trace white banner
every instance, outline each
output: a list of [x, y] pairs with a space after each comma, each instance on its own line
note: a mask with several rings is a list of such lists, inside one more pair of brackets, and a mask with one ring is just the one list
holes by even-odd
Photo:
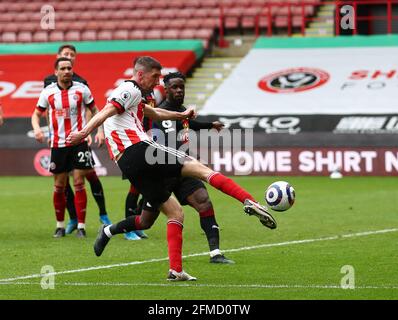
[[389, 47], [339, 48], [271, 49], [252, 49], [231, 74], [208, 100], [199, 113], [201, 115], [250, 115], [327, 114], [385, 114], [398, 113], [398, 48]]

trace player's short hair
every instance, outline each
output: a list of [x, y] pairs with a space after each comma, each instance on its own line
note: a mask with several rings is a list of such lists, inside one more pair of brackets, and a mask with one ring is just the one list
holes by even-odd
[[161, 70], [162, 68], [162, 66], [159, 61], [149, 56], [139, 56], [141, 57], [137, 57], [134, 61], [134, 71], [138, 71], [141, 70], [147, 72], [153, 70], [151, 69], [156, 69]]
[[76, 54], [77, 52], [76, 47], [73, 45], [69, 44], [65, 44], [61, 46], [58, 49], [58, 54], [62, 54], [60, 53], [65, 49], [69, 49], [75, 52]]
[[71, 59], [64, 57], [59, 57], [61, 58], [57, 58], [54, 64], [54, 68], [57, 69], [58, 69], [59, 63], [63, 61], [69, 61], [72, 65], [72, 63]]
[[176, 78], [181, 79], [184, 81], [186, 80], [185, 76], [182, 73], [178, 72], [173, 72], [164, 76], [163, 81], [165, 85], [168, 85], [169, 81]]

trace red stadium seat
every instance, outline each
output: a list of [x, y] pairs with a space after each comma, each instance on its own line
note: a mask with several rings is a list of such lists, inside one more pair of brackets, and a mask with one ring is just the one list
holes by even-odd
[[211, 18], [207, 18], [202, 20], [202, 26], [205, 28], [215, 28], [219, 26], [220, 20], [219, 18], [214, 18], [215, 17]]
[[185, 0], [184, 3], [184, 7], [191, 8], [199, 8], [201, 5], [200, 0]]
[[2, 35], [2, 42], [11, 43], [15, 43], [17, 40], [17, 36], [15, 32], [4, 32]]
[[213, 35], [213, 30], [211, 29], [197, 29], [195, 33], [195, 38], [207, 40], [210, 40]]
[[158, 17], [162, 15], [162, 14], [161, 10], [153, 9], [152, 10], [148, 10], [144, 11], [142, 18], [147, 19], [153, 19], [153, 20], [158, 18]]
[[[41, 30], [41, 28], [40, 23], [36, 22], [26, 22], [22, 24], [20, 24], [19, 29], [21, 31], [26, 31], [33, 32]], [[58, 30], [58, 26], [56, 23], [56, 27]]]
[[13, 32], [17, 33], [16, 32], [20, 31], [20, 26], [23, 24], [19, 23], [6, 23], [3, 27], [3, 31], [6, 32]]
[[32, 41], [35, 42], [47, 42], [48, 40], [48, 33], [45, 31], [37, 31], [33, 34]]
[[200, 28], [202, 25], [202, 20], [200, 19], [191, 18], [193, 19], [188, 19], [185, 25], [186, 28], [197, 29], [195, 28]]
[[67, 30], [79, 31], [83, 31], [85, 30], [88, 23], [84, 21], [74, 21], [69, 23], [69, 28]]
[[145, 31], [143, 30], [134, 30], [129, 32], [129, 39], [136, 39], [138, 40], [145, 39]]
[[62, 31], [52, 31], [51, 33], [50, 31], [49, 37], [49, 41], [55, 41], [53, 42], [57, 41], [61, 42], [64, 41], [65, 37], [64, 32]]
[[22, 42], [27, 43], [32, 42], [32, 33], [28, 31], [21, 31], [23, 32], [19, 32], [17, 38], [17, 42]]
[[65, 41], [79, 41], [81, 40], [80, 33], [79, 31], [75, 31], [74, 30], [66, 32], [65, 37]]
[[148, 20], [137, 20], [135, 23], [134, 29], [140, 29], [147, 30], [151, 28], [152, 22]]
[[32, 2], [30, 3], [25, 3], [24, 8], [24, 12], [40, 12], [41, 8], [43, 5], [43, 3]]
[[177, 29], [167, 29], [169, 30], [164, 30], [162, 33], [162, 38], [165, 39], [178, 39], [179, 37], [179, 30]]
[[[39, 12], [33, 12], [28, 15], [29, 22], [30, 21], [40, 23], [42, 18], [42, 14]], [[58, 23], [60, 19], [56, 19], [55, 23], [57, 24]]]
[[97, 33], [97, 39], [100, 40], [112, 40], [112, 31], [106, 30], [102, 30]]
[[100, 26], [101, 30], [111, 30], [113, 31], [118, 29], [118, 22], [116, 21], [105, 21], [103, 22], [102, 22]]
[[123, 20], [118, 23], [118, 27], [121, 29], [129, 30], [133, 30], [135, 25], [135, 21], [129, 20]]
[[229, 29], [233, 29], [238, 28], [239, 24], [239, 18], [237, 17], [226, 17], [224, 22], [225, 28]]
[[169, 24], [170, 22], [169, 20], [165, 19], [154, 19], [156, 20], [152, 21], [151, 26], [152, 29], [167, 29], [171, 28]]
[[93, 30], [86, 30], [81, 33], [81, 40], [84, 41], [96, 41], [97, 39], [97, 32]]
[[186, 24], [186, 22], [190, 19], [173, 19], [168, 22], [168, 24], [164, 25], [163, 26], [163, 27], [168, 26], [170, 28], [174, 28], [181, 29], [185, 28]]
[[186, 8], [188, 9], [176, 10], [176, 15], [174, 15], [178, 18], [185, 18], [187, 19], [193, 16], [194, 9], [190, 8]]
[[130, 11], [126, 12], [126, 19], [132, 19], [137, 20], [141, 18], [142, 18], [143, 14], [144, 14], [145, 10], [132, 10], [134, 11]]
[[193, 17], [204, 18], [208, 18], [206, 17], [210, 16], [210, 10], [213, 10], [212, 9], [208, 10], [210, 9], [205, 8], [199, 8], [193, 11]]
[[127, 30], [118, 30], [113, 32], [113, 40], [128, 40], [129, 38], [129, 31]]
[[170, 9], [171, 8], [179, 9], [184, 7], [184, 2], [186, 1], [182, 0], [172, 0], [168, 1], [168, 5]]
[[204, 8], [218, 8], [219, 4], [219, 1], [209, 0], [202, 0], [201, 2], [200, 0], [201, 7]]
[[13, 13], [2, 13], [0, 16], [0, 22], [12, 22], [14, 20], [15, 16]]
[[176, 10], [174, 9], [165, 9], [167, 10], [162, 10], [160, 16], [158, 17], [162, 18], [173, 19], [176, 15]]
[[181, 31], [179, 35], [180, 39], [195, 39], [195, 31], [197, 30], [191, 29], [185, 29], [181, 30]]
[[148, 39], [161, 39], [162, 37], [162, 30], [158, 29], [151, 29], [153, 30], [148, 30], [145, 34], [145, 38]]
[[101, 22], [97, 21], [91, 21], [87, 22], [87, 23], [85, 27], [85, 30], [100, 30], [101, 28]]
[[24, 3], [12, 2], [13, 3], [8, 3], [7, 7], [9, 12], [20, 12], [24, 11]]

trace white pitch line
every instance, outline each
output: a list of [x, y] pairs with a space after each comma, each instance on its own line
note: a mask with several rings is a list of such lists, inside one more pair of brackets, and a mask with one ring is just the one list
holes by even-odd
[[[291, 284], [248, 284], [244, 285], [240, 284], [205, 284], [189, 282], [181, 283], [129, 283], [95, 282], [57, 282], [55, 286], [66, 286], [95, 287], [99, 286], [114, 287], [136, 287], [140, 286], [165, 287], [174, 287], [178, 286], [183, 287], [195, 287], [218, 288], [228, 288], [251, 289], [327, 289], [344, 289], [338, 285], [313, 285]], [[398, 290], [398, 285], [387, 285], [379, 286], [364, 285], [360, 286], [356, 286], [352, 289], [373, 289]], [[1, 282], [0, 285], [40, 285], [40, 283], [34, 282]]]
[[[354, 233], [349, 234], [332, 236], [320, 238], [297, 240], [275, 243], [266, 244], [253, 246], [222, 250], [226, 253], [242, 251], [257, 249], [262, 248], [273, 247], [316, 242], [348, 238], [365, 236], [379, 234], [394, 232], [398, 232], [398, 228], [394, 228], [390, 229], [386, 229]], [[66, 274], [83, 272], [96, 270], [107, 269], [118, 267], [122, 267], [150, 263], [155, 262], [168, 261], [168, 257], [164, 258], [152, 259], [147, 260], [107, 265], [83, 268], [50, 273], [45, 273], [45, 276], [52, 276]], [[21, 276], [12, 278], [0, 279], [0, 283], [3, 282], [11, 282], [16, 280], [20, 280], [36, 278], [40, 278], [44, 275], [40, 274], [31, 274], [33, 275]], [[203, 256], [208, 255], [208, 252], [202, 252], [183, 256], [183, 258], [187, 258], [199, 256]]]

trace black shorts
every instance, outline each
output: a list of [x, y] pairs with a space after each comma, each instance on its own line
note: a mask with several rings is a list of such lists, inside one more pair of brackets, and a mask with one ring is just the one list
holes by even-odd
[[[202, 181], [194, 178], [188, 177], [182, 177], [178, 178], [172, 178], [167, 180], [166, 183], [168, 191], [169, 191], [175, 195], [181, 205], [188, 205], [187, 198], [189, 196], [197, 190], [202, 188], [206, 189], [206, 188]], [[158, 212], [160, 209], [152, 207], [150, 202], [148, 206], [148, 201], [143, 197], [141, 205], [141, 209], [152, 212]]]
[[118, 161], [118, 165], [122, 172], [124, 177], [127, 177], [132, 185], [142, 194], [146, 201], [150, 203], [151, 207], [157, 210], [163, 202], [167, 201], [171, 194], [167, 187], [167, 179], [172, 178], [179, 178], [181, 175], [181, 171], [184, 162], [188, 157], [185, 153], [151, 142], [140, 142], [129, 147], [125, 150], [122, 156]]
[[60, 148], [51, 148], [51, 160], [49, 170], [51, 173], [56, 174], [65, 172], [69, 172], [74, 169], [91, 169], [94, 167], [94, 163], [91, 151], [86, 141], [80, 144], [75, 146]]
[[179, 179], [169, 179], [167, 182], [167, 186], [168, 190], [174, 194], [182, 206], [183, 205], [188, 205], [187, 198], [190, 195], [197, 190], [202, 188], [206, 189], [206, 188], [202, 181], [194, 178], [188, 177], [182, 177]]

